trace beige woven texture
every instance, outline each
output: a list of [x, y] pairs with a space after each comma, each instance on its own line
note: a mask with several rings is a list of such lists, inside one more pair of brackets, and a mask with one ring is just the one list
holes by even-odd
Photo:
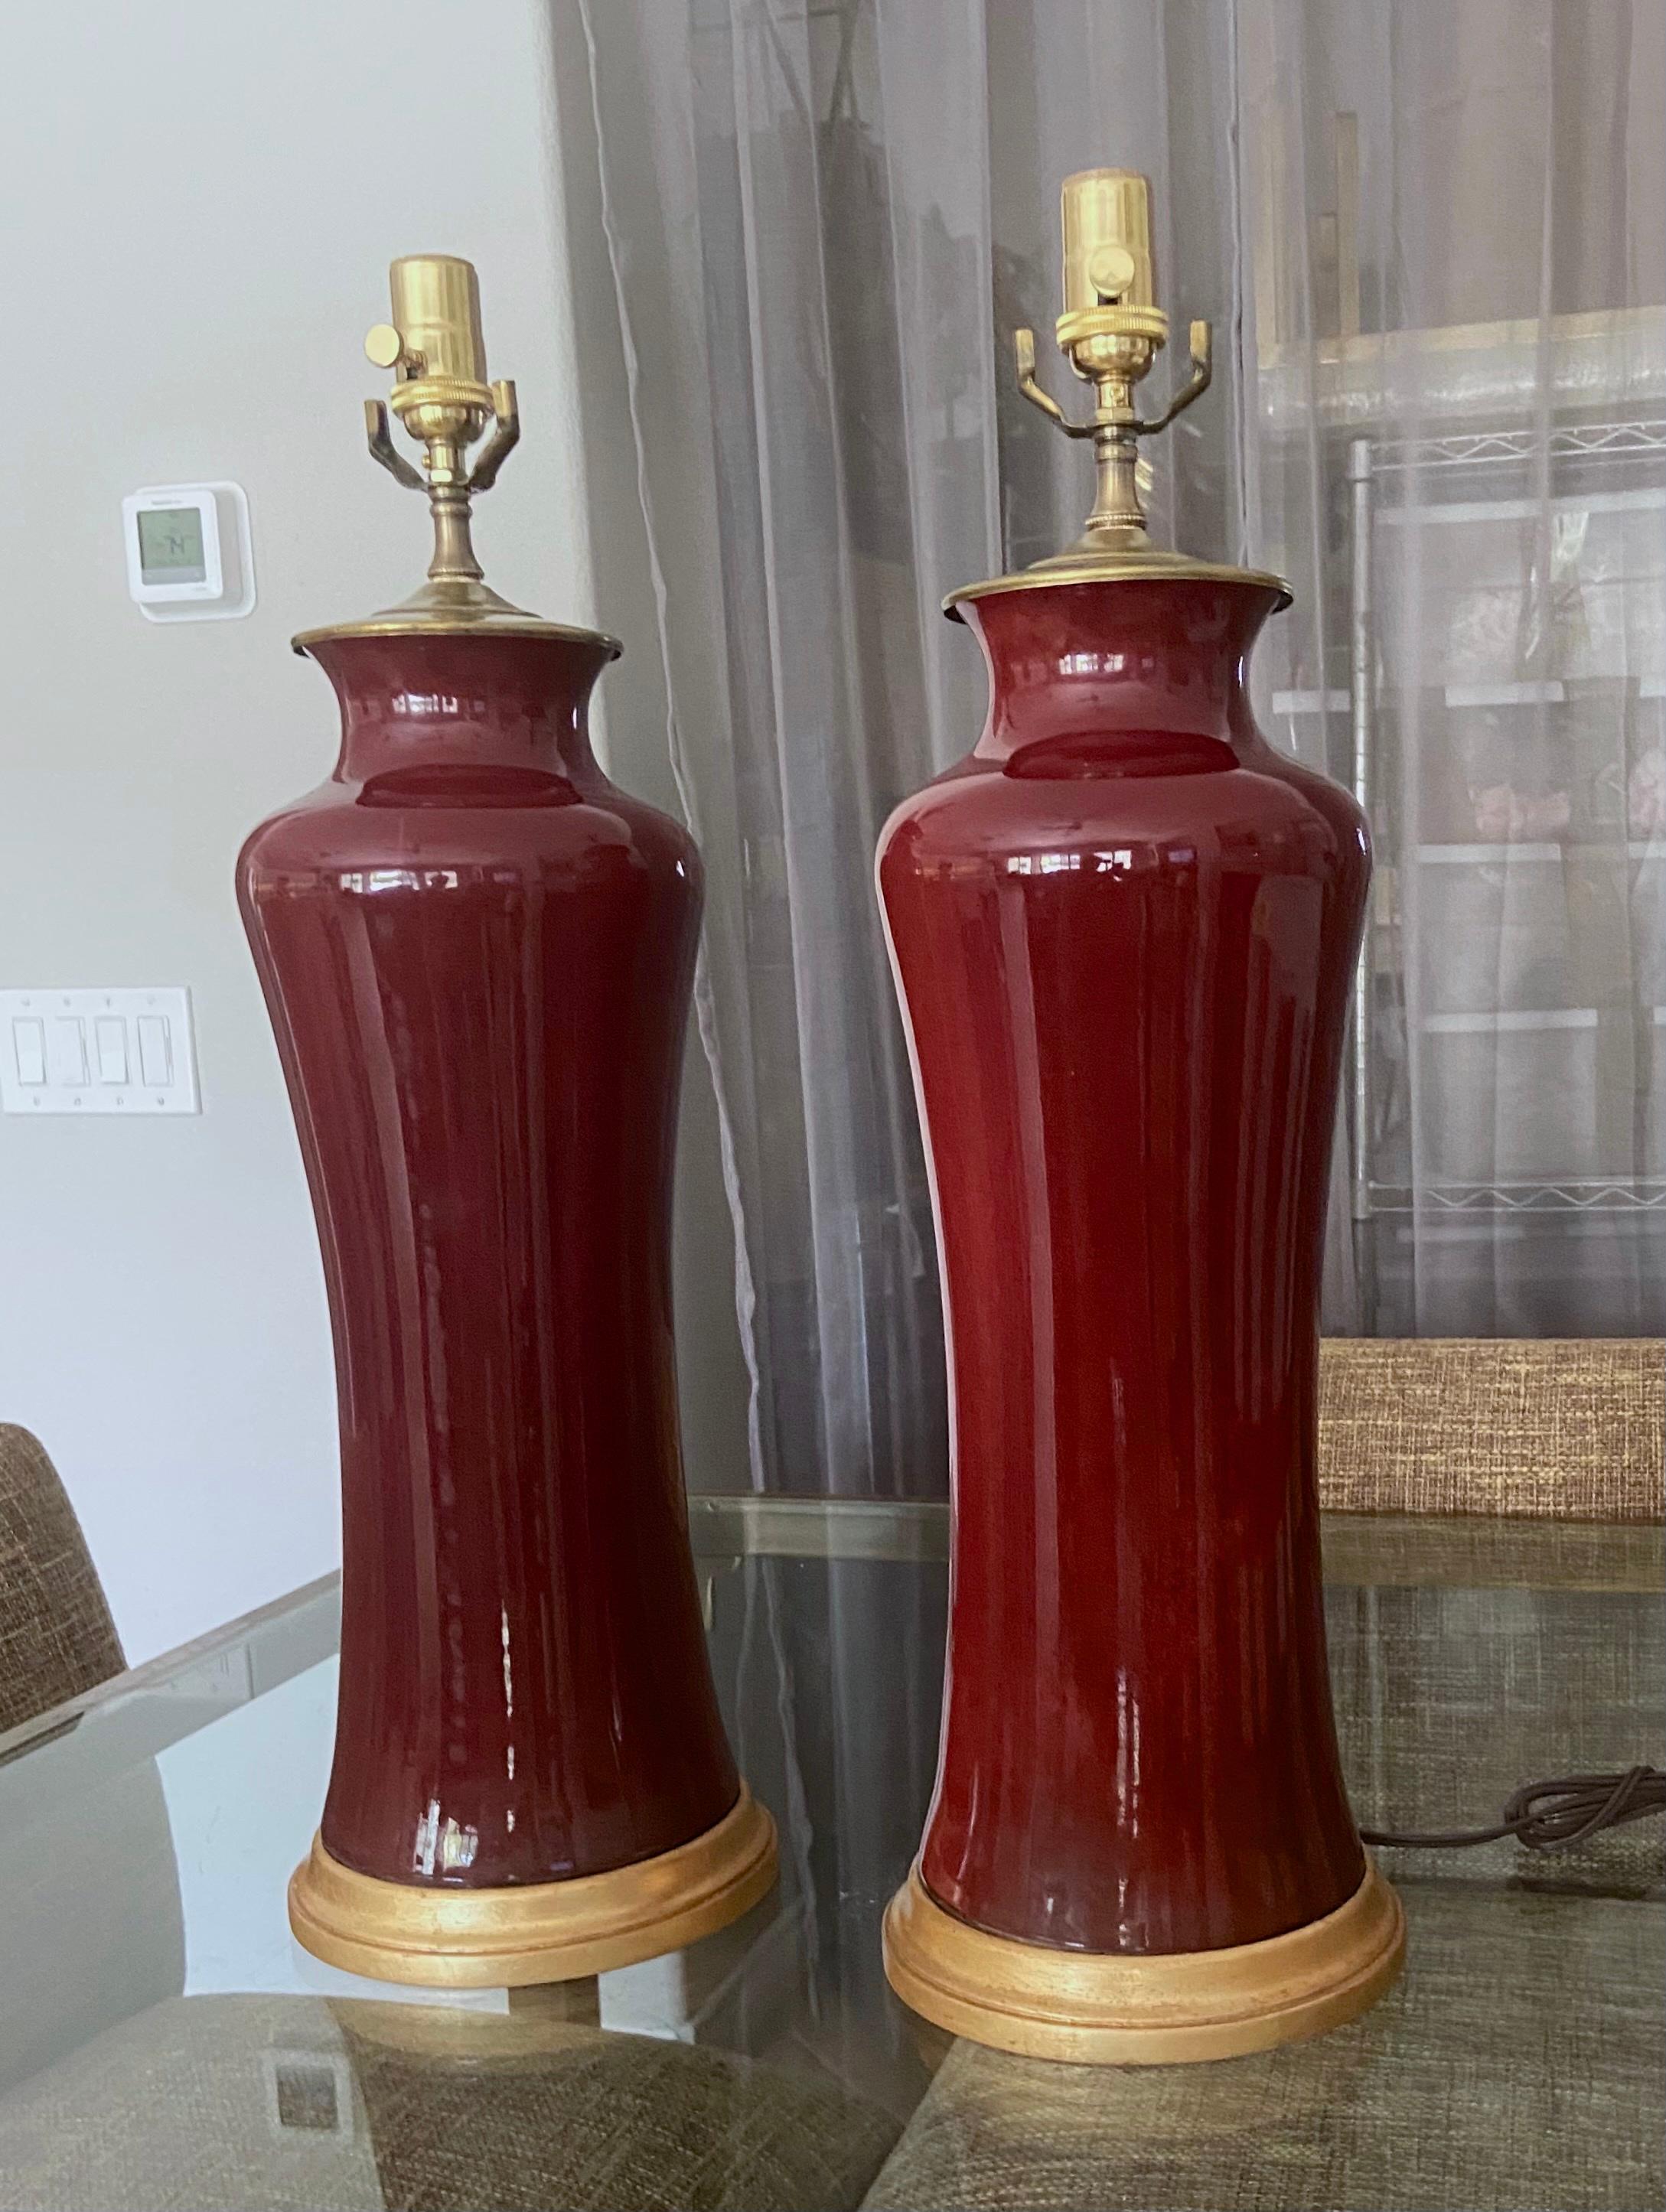
[[1616, 1522], [1658, 1522], [1666, 1506], [1666, 1349], [1659, 1340], [1523, 1340], [1329, 1339], [1321, 1346], [1319, 1461], [1322, 1503], [1329, 1510], [1415, 1515], [1492, 1515]]
[[[1493, 1589], [1331, 1587], [1326, 1593], [1327, 1637], [1335, 1716], [1351, 1802], [1360, 1824], [1377, 1831], [1424, 1832], [1471, 1829], [1494, 1822], [1512, 1790], [1532, 1779], [1584, 1772], [1622, 1772], [1638, 1761], [1662, 1762], [1660, 1685], [1666, 1674], [1666, 1613], [1657, 1593], [1497, 1588]], [[1381, 1869], [1395, 1884], [1432, 1879], [1666, 1902], [1666, 1825], [1656, 1819], [1616, 1828], [1572, 1850], [1543, 1856], [1511, 1839], [1462, 1850], [1377, 1850]]]
[[125, 1662], [112, 1620], [78, 1522], [54, 1468], [39, 1442], [23, 1428], [0, 1423], [0, 1734], [121, 1671]]
[[466, 2045], [446, 2057], [392, 2048], [355, 2023], [406, 2009], [315, 1998], [206, 1996], [167, 1999], [108, 2032], [0, 2101], [0, 2201], [9, 2212], [848, 2212], [873, 2179], [897, 2131], [889, 2116], [828, 2081], [778, 2073], [720, 2051], [578, 2027], [556, 2027], [525, 2048], [514, 2016], [474, 2015]]

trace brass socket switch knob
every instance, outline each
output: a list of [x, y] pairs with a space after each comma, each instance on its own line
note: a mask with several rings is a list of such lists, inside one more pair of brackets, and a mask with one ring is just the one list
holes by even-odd
[[404, 340], [398, 330], [392, 324], [380, 323], [374, 325], [366, 336], [364, 349], [367, 356], [373, 365], [383, 370], [392, 369], [398, 363], [404, 351]]
[[1089, 256], [1087, 265], [1088, 278], [1101, 302], [1114, 303], [1121, 299], [1135, 280], [1136, 268], [1134, 254], [1123, 245], [1102, 245]]

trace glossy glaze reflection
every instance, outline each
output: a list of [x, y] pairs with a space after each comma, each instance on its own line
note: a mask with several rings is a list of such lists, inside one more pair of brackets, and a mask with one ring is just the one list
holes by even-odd
[[344, 1617], [337, 1752], [321, 1831], [326, 1849], [348, 1869], [396, 1881], [475, 1886], [535, 1882], [608, 1869], [677, 1846], [724, 1816], [739, 1790], [714, 1697], [687, 1541], [675, 1389], [668, 1233], [677, 1097], [701, 895], [696, 850], [679, 825], [611, 785], [589, 750], [586, 702], [607, 653], [600, 640], [344, 637], [314, 647], [344, 709], [343, 752], [331, 780], [253, 833], [239, 864], [240, 899], [278, 1039], [318, 1216], [337, 1353], [344, 1491]]
[[921, 1861], [927, 1887], [949, 1910], [997, 1934], [1106, 1952], [1184, 1951], [1252, 1942], [1332, 1911], [1359, 1887], [1364, 1861], [1340, 1775], [1325, 1663], [1314, 1462], [1318, 1281], [1340, 1054], [1369, 868], [1364, 820], [1347, 793], [1274, 751], [1255, 730], [1243, 690], [1244, 660], [1277, 597], [1259, 585], [1187, 580], [1025, 588], [968, 605], [992, 674], [991, 719], [974, 753], [897, 811], [881, 842], [879, 875], [933, 1169], [952, 1371], [955, 1528], [946, 1707], [939, 1779]]

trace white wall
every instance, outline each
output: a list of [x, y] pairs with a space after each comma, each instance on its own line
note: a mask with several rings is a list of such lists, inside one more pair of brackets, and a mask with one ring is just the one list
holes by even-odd
[[[96, 0], [96, 5], [13, 10], [7, 27], [8, 117], [0, 141], [0, 201], [9, 211], [0, 381], [8, 447], [0, 578], [0, 985], [188, 983], [193, 994], [204, 1109], [200, 1118], [0, 1118], [0, 1414], [39, 1433], [64, 1474], [134, 1662], [322, 1572], [337, 1558], [337, 1455], [328, 1336], [313, 1225], [277, 1066], [231, 892], [234, 856], [250, 827], [326, 773], [335, 750], [334, 702], [321, 673], [287, 649], [297, 628], [371, 611], [416, 587], [426, 557], [423, 509], [364, 456], [360, 401], [385, 385], [359, 351], [363, 330], [386, 313], [386, 264], [405, 251], [456, 251], [479, 264], [492, 370], [518, 379], [524, 441], [481, 510], [477, 539], [491, 581], [518, 602], [568, 619], [593, 620], [543, 0], [289, 0], [280, 8], [216, 0]], [[126, 598], [119, 526], [122, 495], [143, 484], [222, 478], [247, 489], [260, 602], [247, 621], [153, 627]], [[690, 1165], [711, 1218], [708, 1144]]]

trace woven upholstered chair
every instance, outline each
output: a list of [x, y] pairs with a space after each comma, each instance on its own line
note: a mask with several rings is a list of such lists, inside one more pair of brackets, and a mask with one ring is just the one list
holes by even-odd
[[[1493, 1820], [1511, 1790], [1532, 1778], [1617, 1771], [1659, 1758], [1656, 1711], [1662, 1656], [1661, 1523], [1666, 1500], [1666, 1350], [1658, 1340], [1335, 1340], [1325, 1343], [1321, 1370], [1320, 1484], [1326, 1516], [1327, 1619], [1334, 1698], [1351, 1795], [1364, 1824], [1389, 1830], [1464, 1828]], [[1389, 1878], [1589, 1887], [1606, 1897], [1666, 1899], [1666, 1839], [1653, 1821], [1602, 1836], [1548, 1863], [1510, 1840], [1459, 1852], [1378, 1852]]]
[[1607, 1524], [1658, 1523], [1666, 1507], [1666, 1346], [1657, 1340], [1530, 1340], [1332, 1339], [1321, 1348], [1320, 1455], [1322, 1505], [1333, 1512], [1426, 1516], [1486, 1516]]
[[46, 1452], [27, 1430], [0, 1423], [0, 1734], [123, 1670], [125, 1657], [105, 1596], [73, 1509]]

